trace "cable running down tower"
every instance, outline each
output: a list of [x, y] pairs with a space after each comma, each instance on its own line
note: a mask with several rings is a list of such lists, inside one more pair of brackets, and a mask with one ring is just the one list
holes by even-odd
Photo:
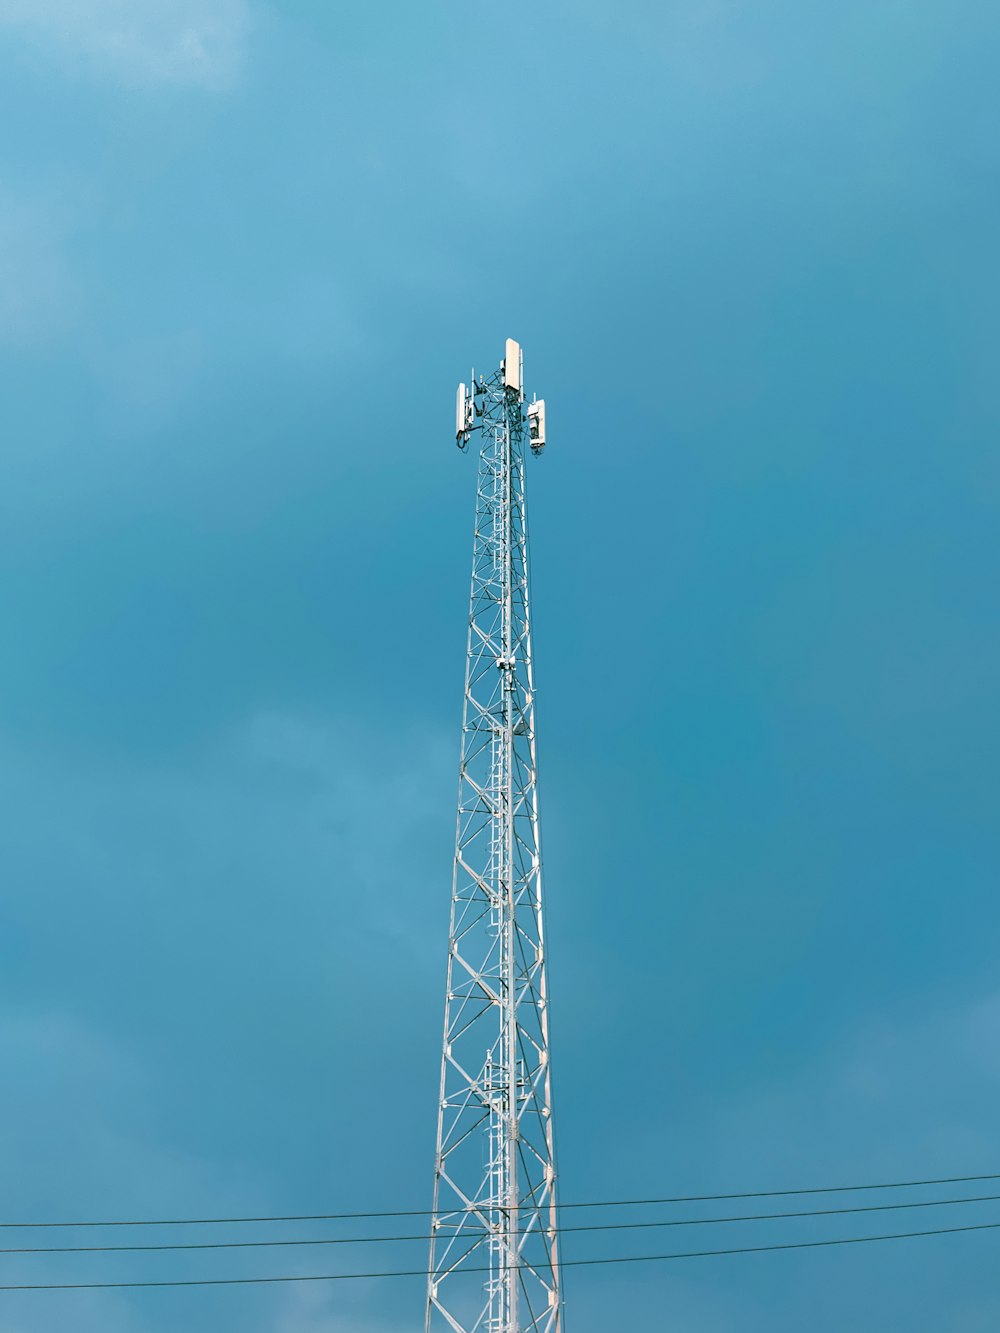
[[480, 441], [464, 710], [426, 1321], [425, 1333], [563, 1333], [556, 1227], [556, 1189], [543, 922], [525, 499], [525, 445], [538, 456], [545, 447], [545, 402], [524, 403], [522, 349], [510, 338], [499, 370], [458, 387], [455, 440], [463, 451], [476, 431]]

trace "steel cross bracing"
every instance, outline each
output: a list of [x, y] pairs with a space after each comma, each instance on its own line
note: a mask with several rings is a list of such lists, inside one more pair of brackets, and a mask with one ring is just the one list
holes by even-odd
[[524, 475], [527, 420], [519, 388], [505, 387], [504, 369], [475, 385], [473, 428], [481, 430], [461, 761], [426, 1327], [427, 1333], [560, 1333], [562, 1322], [556, 1228], [555, 1173], [537, 792]]

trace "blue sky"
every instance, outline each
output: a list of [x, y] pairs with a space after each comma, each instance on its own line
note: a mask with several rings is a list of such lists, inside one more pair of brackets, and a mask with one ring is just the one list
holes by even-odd
[[[425, 1206], [431, 1179], [474, 468], [451, 444], [454, 382], [520, 338], [529, 387], [547, 398], [550, 446], [529, 477], [561, 1171], [567, 1200], [1000, 1171], [997, 618], [998, 100], [1000, 12], [974, 0], [623, 4], [373, 5], [276, 0], [0, 0], [0, 609], [8, 640], [0, 661], [0, 1034], [3, 1213], [6, 1217], [151, 1216]], [[893, 1245], [567, 1273], [569, 1333], [642, 1326], [684, 1333], [993, 1330], [1000, 1319], [993, 1233]], [[0, 1333], [215, 1333], [403, 1333], [421, 1322], [419, 1281], [331, 1287], [2, 1296]], [[324, 1271], [342, 1256], [306, 1250], [282, 1256], [4, 1257], [4, 1281]], [[716, 1246], [884, 1229], [857, 1221], [712, 1232]], [[574, 1239], [568, 1257], [640, 1249], [634, 1240]], [[648, 1251], [705, 1243], [700, 1229], [658, 1233]], [[423, 1247], [402, 1247], [379, 1261], [421, 1264]], [[1000, 1218], [996, 1205], [950, 1213], [954, 1221]]]

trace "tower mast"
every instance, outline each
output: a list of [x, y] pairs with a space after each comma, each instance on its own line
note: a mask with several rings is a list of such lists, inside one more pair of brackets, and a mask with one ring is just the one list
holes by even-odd
[[458, 389], [456, 439], [463, 450], [477, 431], [480, 442], [464, 707], [426, 1322], [426, 1333], [562, 1333], [562, 1318], [556, 1222], [556, 1192], [539, 831], [525, 496], [525, 444], [537, 455], [545, 448], [545, 403], [524, 404], [521, 347], [509, 339], [499, 370]]

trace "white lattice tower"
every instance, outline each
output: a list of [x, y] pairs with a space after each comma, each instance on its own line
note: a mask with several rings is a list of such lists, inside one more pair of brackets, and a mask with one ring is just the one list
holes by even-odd
[[426, 1326], [427, 1333], [560, 1333], [562, 1325], [556, 1226], [556, 1192], [543, 920], [525, 500], [525, 451], [541, 452], [545, 444], [544, 403], [524, 404], [520, 347], [510, 339], [499, 371], [459, 388], [456, 438], [463, 449], [475, 431], [482, 438], [478, 477], [462, 744]]

